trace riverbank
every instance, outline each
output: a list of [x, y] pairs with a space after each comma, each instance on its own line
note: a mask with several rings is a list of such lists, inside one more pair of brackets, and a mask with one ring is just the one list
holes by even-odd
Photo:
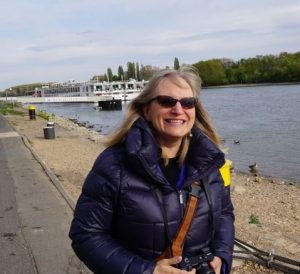
[[210, 89], [227, 88], [236, 88], [249, 87], [266, 86], [274, 86], [291, 85], [299, 85], [300, 83], [300, 82], [284, 82], [280, 83], [253, 83], [245, 84], [247, 83], [241, 84], [230, 84], [226, 85], [210, 86], [203, 86], [202, 89]]
[[[272, 180], [246, 174], [232, 173], [232, 197], [235, 209], [236, 221], [236, 237], [263, 250], [267, 251], [274, 249], [277, 254], [293, 259], [300, 260], [300, 217], [299, 209], [300, 193], [300, 188], [281, 181]], [[70, 193], [74, 200], [77, 200], [85, 177], [91, 168], [94, 161], [103, 148], [101, 144], [101, 135], [77, 124], [67, 119], [54, 116], [56, 138], [52, 140], [44, 140], [43, 129], [47, 122], [39, 117], [35, 120], [30, 120], [25, 110], [24, 116], [16, 115], [7, 115], [6, 117], [14, 128], [25, 137], [33, 148], [57, 176], [62, 183], [65, 189]], [[280, 273], [250, 264], [245, 265], [235, 268], [232, 273]]]

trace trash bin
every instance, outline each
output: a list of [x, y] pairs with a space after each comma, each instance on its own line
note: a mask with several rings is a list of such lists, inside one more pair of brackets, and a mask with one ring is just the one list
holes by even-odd
[[227, 186], [231, 185], [230, 184], [230, 168], [232, 163], [233, 162], [227, 159], [226, 160], [226, 161], [224, 165], [220, 168], [220, 172], [224, 181], [224, 185]]
[[47, 127], [54, 127], [54, 122], [50, 121], [47, 122]]
[[44, 127], [44, 138], [47, 139], [55, 139], [55, 131], [54, 126], [46, 126], [48, 127]]
[[36, 110], [35, 106], [29, 106], [28, 108], [29, 112], [29, 116], [30, 120], [36, 120], [36, 114], [35, 110]]

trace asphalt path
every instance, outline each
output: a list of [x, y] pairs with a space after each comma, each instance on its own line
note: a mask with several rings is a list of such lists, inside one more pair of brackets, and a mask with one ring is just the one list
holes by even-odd
[[8, 123], [4, 117], [0, 113], [0, 273], [7, 274], [26, 274], [47, 273], [51, 274], [70, 273], [90, 273], [77, 258], [72, 249], [70, 240], [68, 236], [69, 229], [73, 213], [72, 207], [49, 175], [49, 170], [45, 173], [45, 166], [41, 164], [30, 149], [25, 144], [25, 140]]

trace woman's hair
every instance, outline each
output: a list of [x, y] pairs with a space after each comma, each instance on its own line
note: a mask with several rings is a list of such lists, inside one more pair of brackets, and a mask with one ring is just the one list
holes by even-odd
[[[161, 81], [166, 78], [170, 79], [174, 84], [180, 85], [178, 78], [184, 79], [190, 87], [196, 100], [195, 110], [196, 114], [194, 126], [198, 127], [203, 133], [217, 145], [219, 145], [220, 141], [207, 112], [199, 99], [201, 87], [201, 80], [196, 68], [189, 66], [182, 66], [179, 70], [167, 69], [162, 70], [153, 75], [152, 77], [141, 93], [129, 103], [125, 117], [120, 127], [114, 132], [108, 135], [105, 139], [104, 144], [108, 147], [112, 146], [121, 142], [136, 120], [144, 116], [143, 109], [155, 95], [155, 90]], [[183, 138], [179, 154], [179, 163], [181, 164], [184, 160], [187, 154], [190, 141], [190, 134], [189, 134]]]

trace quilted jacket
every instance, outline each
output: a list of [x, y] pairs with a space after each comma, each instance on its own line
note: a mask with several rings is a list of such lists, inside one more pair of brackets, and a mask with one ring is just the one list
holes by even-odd
[[154, 261], [166, 248], [168, 244], [166, 237], [162, 208], [155, 194], [154, 189], [159, 189], [167, 215], [168, 228], [170, 237], [174, 237], [181, 221], [189, 194], [190, 186], [194, 181], [200, 181], [205, 178], [209, 182], [208, 186], [212, 202], [213, 220], [213, 229], [209, 220], [210, 213], [208, 203], [204, 193], [200, 193], [200, 202], [187, 237], [184, 248], [184, 254], [190, 256], [197, 255], [202, 248], [210, 245], [211, 240], [210, 231], [214, 231], [215, 250], [214, 254], [222, 258], [229, 271], [231, 266], [234, 237], [234, 221], [233, 208], [230, 197], [230, 187], [225, 187], [219, 169], [225, 162], [223, 153], [198, 129], [193, 128], [193, 134], [186, 162], [186, 175], [180, 191], [164, 177], [158, 164], [161, 156], [161, 151], [152, 133], [151, 128], [145, 120], [141, 118], [133, 125], [121, 144], [105, 149], [96, 160], [84, 183], [81, 194], [77, 203], [69, 235], [72, 241], [72, 247], [77, 255], [94, 273], [105, 274], [149, 274], [153, 273], [155, 265]]

